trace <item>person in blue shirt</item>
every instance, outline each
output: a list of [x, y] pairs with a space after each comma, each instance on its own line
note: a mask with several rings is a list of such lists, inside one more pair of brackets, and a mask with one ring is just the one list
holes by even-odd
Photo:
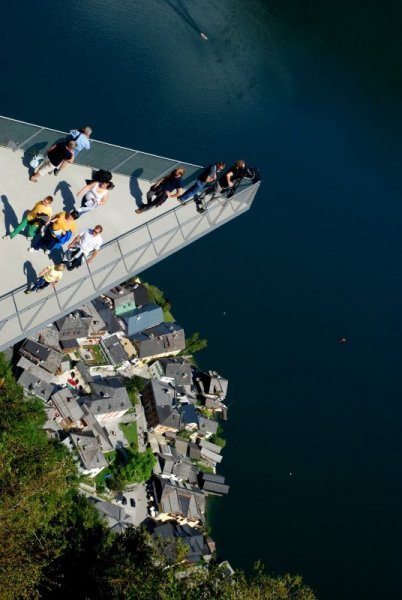
[[181, 202], [185, 202], [198, 194], [209, 184], [216, 182], [218, 173], [220, 173], [225, 167], [225, 162], [218, 162], [208, 166], [198, 177], [195, 183], [182, 195], [178, 198]]
[[147, 202], [139, 207], [135, 212], [139, 214], [151, 208], [160, 206], [169, 198], [178, 198], [183, 192], [182, 176], [186, 173], [184, 168], [176, 168], [168, 176], [153, 184], [147, 194]]
[[[76, 144], [74, 151], [73, 162], [76, 158], [80, 151], [85, 150], [90, 150], [90, 137], [92, 133], [92, 128], [88, 126], [80, 129], [71, 129], [68, 136], [68, 140], [74, 141]], [[54, 174], [57, 175], [66, 166], [63, 162], [60, 167], [54, 170]]]

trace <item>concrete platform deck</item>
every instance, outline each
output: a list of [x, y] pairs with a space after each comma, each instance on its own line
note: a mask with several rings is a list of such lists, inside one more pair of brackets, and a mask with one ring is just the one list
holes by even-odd
[[[134, 212], [149, 188], [150, 181], [180, 164], [172, 160], [155, 157], [147, 162], [147, 155], [126, 149], [105, 145], [122, 156], [113, 157], [117, 168], [113, 173], [114, 189], [107, 204], [83, 215], [77, 222], [77, 233], [97, 224], [102, 224], [104, 245], [93, 263], [89, 266], [85, 263], [80, 269], [65, 273], [55, 291], [51, 286], [39, 294], [24, 295], [27, 284], [33, 282], [41, 269], [53, 261], [42, 252], [32, 254], [27, 252], [30, 244], [21, 233], [12, 240], [0, 240], [0, 350], [5, 348], [50, 322], [142, 271], [217, 227], [248, 210], [258, 188], [258, 184], [240, 189], [230, 201], [213, 200], [204, 214], [197, 214], [193, 201], [183, 206], [176, 200], [167, 201], [163, 206], [138, 215]], [[52, 175], [44, 176], [36, 183], [29, 182], [27, 143], [23, 149], [19, 141], [5, 134], [0, 121], [0, 197], [2, 210], [0, 228], [0, 237], [12, 230], [34, 203], [49, 194], [54, 197], [53, 213], [79, 206], [75, 195], [85, 184], [85, 179], [91, 178], [92, 168], [111, 168], [99, 150], [101, 142], [94, 142], [97, 160], [91, 161], [91, 151], [81, 153], [92, 166], [70, 165], [57, 176]], [[61, 132], [54, 132], [53, 139], [48, 135], [44, 142], [47, 148]], [[190, 179], [198, 171], [197, 166], [189, 165]], [[40, 137], [45, 130], [37, 128]], [[148, 178], [136, 178], [136, 173]], [[51, 258], [57, 261], [57, 254]]]

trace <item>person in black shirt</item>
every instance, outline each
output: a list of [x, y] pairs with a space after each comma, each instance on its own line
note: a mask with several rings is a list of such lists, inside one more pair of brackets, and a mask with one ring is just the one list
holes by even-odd
[[219, 180], [216, 187], [217, 191], [219, 192], [228, 190], [228, 188], [234, 188], [235, 182], [241, 179], [246, 175], [247, 171], [246, 164], [244, 160], [238, 160]]
[[165, 202], [168, 197], [173, 198], [180, 196], [183, 192], [182, 176], [183, 176], [185, 172], [184, 168], [178, 168], [174, 170], [166, 177], [152, 185], [147, 195], [147, 203], [140, 206], [135, 212], [139, 214], [151, 208], [160, 206]]
[[30, 181], [37, 182], [40, 177], [48, 173], [55, 172], [56, 175], [62, 164], [73, 162], [74, 156], [74, 150], [77, 145], [75, 141], [65, 141], [58, 144], [54, 144], [48, 151], [43, 162], [33, 175], [30, 177]]

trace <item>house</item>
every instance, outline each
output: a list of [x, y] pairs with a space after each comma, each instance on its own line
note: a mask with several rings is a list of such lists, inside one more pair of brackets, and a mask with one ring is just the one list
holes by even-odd
[[188, 441], [182, 438], [176, 437], [174, 446], [176, 450], [177, 453], [181, 456], [187, 456], [189, 443]]
[[218, 430], [219, 424], [217, 421], [211, 420], [199, 415], [198, 418], [198, 428], [200, 433], [206, 436], [216, 435]]
[[58, 331], [54, 324], [50, 324], [42, 329], [36, 334], [31, 337], [40, 343], [45, 346], [53, 348], [60, 351]]
[[92, 394], [89, 398], [85, 398], [84, 403], [100, 424], [121, 418], [132, 406], [128, 394], [124, 385], [117, 377], [109, 377], [111, 378], [94, 380], [91, 384]]
[[200, 439], [199, 445], [202, 449], [206, 449], [213, 452], [217, 454], [221, 454], [222, 447], [216, 444], [210, 442], [204, 439]]
[[101, 450], [101, 446], [98, 438], [91, 432], [83, 432], [78, 434], [70, 433], [69, 437], [63, 442], [68, 448], [76, 450], [79, 462], [79, 470], [84, 474], [94, 477], [104, 468], [108, 466], [108, 464]]
[[107, 523], [112, 533], [122, 533], [129, 527], [133, 526], [133, 522], [130, 516], [125, 511], [123, 508], [112, 503], [102, 501], [90, 496], [89, 501], [93, 503], [99, 514]]
[[131, 338], [140, 359], [144, 359], [157, 358], [175, 354], [185, 349], [185, 337], [183, 328], [174, 323], [161, 323], [160, 325], [153, 327], [135, 335]]
[[223, 460], [223, 456], [219, 454], [205, 448], [201, 448], [200, 451], [201, 460], [208, 463], [213, 466], [217, 466], [215, 465], [218, 464]]
[[200, 469], [188, 459], [182, 456], [178, 455], [174, 448], [173, 449], [168, 446], [162, 446], [162, 452], [158, 454], [157, 462], [154, 468], [154, 473], [164, 478], [170, 478], [176, 480], [184, 480], [196, 485], [198, 480], [197, 477]]
[[21, 356], [17, 364], [16, 379], [18, 383], [22, 386], [27, 393], [37, 396], [44, 401], [48, 400], [54, 391], [54, 385], [52, 382], [52, 376], [49, 372], [44, 370], [41, 366], [35, 364], [23, 356]]
[[56, 327], [59, 333], [59, 342], [66, 342], [75, 341], [79, 347], [77, 340], [80, 338], [87, 338], [92, 321], [92, 316], [85, 313], [81, 310], [77, 310], [55, 321]]
[[156, 304], [148, 304], [146, 305], [127, 312], [122, 316], [127, 326], [127, 336], [129, 337], [147, 329], [154, 327], [162, 323], [164, 318], [162, 308]]
[[53, 374], [59, 373], [63, 357], [62, 353], [54, 348], [48, 347], [32, 339], [27, 338], [20, 348], [19, 353], [33, 363], [40, 366], [47, 371]]
[[99, 313], [91, 301], [88, 305], [82, 306], [80, 310], [92, 318], [89, 328], [88, 335], [86, 339], [81, 339], [80, 342], [82, 344], [88, 344], [99, 343], [99, 340], [108, 332], [106, 323], [103, 320]]
[[[125, 317], [126, 314], [130, 312], [136, 308], [133, 291], [127, 291], [127, 293], [123, 293], [122, 295], [118, 295], [113, 298], [115, 315], [118, 317]], [[109, 292], [107, 295], [110, 297]]]
[[191, 385], [192, 379], [192, 372], [190, 363], [183, 358], [179, 357], [173, 358], [162, 358], [153, 363], [149, 368], [150, 375], [154, 378], [176, 386], [182, 386]]
[[84, 414], [79, 401], [79, 396], [75, 394], [72, 390], [67, 387], [54, 393], [48, 403], [48, 404], [53, 410], [53, 414], [54, 420], [58, 423], [61, 428], [66, 430], [74, 428], [75, 429], [82, 429], [87, 425], [84, 420]]
[[226, 479], [222, 475], [206, 473], [202, 473], [200, 476], [200, 486], [206, 494], [218, 495], [219, 496], [226, 495], [229, 491], [229, 486], [224, 483]]
[[198, 417], [197, 412], [193, 404], [181, 404], [178, 408], [181, 417], [180, 422], [180, 429], [185, 429], [190, 431], [198, 429]]
[[148, 291], [145, 285], [138, 281], [133, 284], [122, 286], [117, 286], [105, 294], [114, 304], [114, 308], [116, 316], [122, 316], [127, 312], [136, 308], [140, 307], [149, 303], [149, 296]]
[[120, 339], [117, 334], [115, 334], [108, 337], [103, 338], [100, 343], [103, 350], [107, 358], [113, 366], [119, 366], [124, 367], [129, 365], [129, 357]]
[[168, 384], [164, 384], [156, 380], [151, 380], [146, 386], [143, 391], [141, 399], [144, 409], [145, 416], [148, 426], [153, 428], [155, 432], [161, 434], [167, 431], [177, 431], [180, 429], [181, 415], [178, 409], [176, 398], [176, 392], [174, 388]]
[[195, 384], [199, 391], [204, 397], [218, 399], [222, 401], [224, 400], [227, 394], [228, 384], [228, 380], [222, 377], [215, 371], [202, 372], [198, 371], [195, 376]]
[[209, 561], [212, 557], [214, 545], [202, 532], [198, 529], [185, 524], [181, 525], [173, 520], [162, 524], [155, 523], [151, 535], [156, 540], [160, 539], [162, 542], [162, 551], [171, 563], [175, 562], [177, 554], [177, 547], [173, 540], [179, 539], [188, 548], [186, 556], [186, 561], [195, 564], [202, 560]]
[[109, 334], [120, 333], [124, 331], [125, 327], [123, 322], [116, 318], [112, 309], [110, 305], [102, 298], [97, 298], [92, 300], [92, 304], [100, 316], [102, 320], [106, 325], [107, 330]]
[[160, 517], [171, 516], [181, 516], [189, 523], [198, 523], [204, 521], [206, 499], [204, 494], [199, 488], [182, 481], [175, 481], [172, 479], [166, 479], [159, 477], [155, 477], [153, 482], [155, 495], [159, 506]]

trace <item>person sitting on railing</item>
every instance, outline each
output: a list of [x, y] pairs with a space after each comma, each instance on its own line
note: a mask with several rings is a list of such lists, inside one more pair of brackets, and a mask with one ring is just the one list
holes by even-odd
[[101, 235], [103, 228], [101, 225], [97, 225], [92, 229], [87, 229], [75, 237], [73, 241], [68, 246], [68, 250], [63, 264], [66, 266], [68, 271], [70, 271], [80, 267], [84, 257], [88, 264], [92, 262], [96, 256], [103, 242]]
[[4, 240], [13, 239], [20, 231], [26, 230], [27, 238], [28, 240], [32, 240], [34, 236], [38, 233], [41, 227], [51, 219], [52, 215], [51, 203], [53, 202], [53, 196], [48, 196], [38, 202], [34, 206], [10, 234], [3, 236]]
[[60, 212], [51, 219], [43, 237], [37, 241], [34, 240], [32, 247], [28, 249], [31, 252], [35, 252], [41, 249], [48, 253], [58, 245], [60, 246], [70, 240], [72, 236], [72, 234], [76, 232], [76, 225], [75, 221], [78, 217], [78, 212], [74, 210], [69, 212]]
[[180, 202], [185, 202], [190, 199], [197, 196], [207, 185], [212, 183], [217, 180], [217, 176], [225, 167], [225, 163], [220, 161], [216, 163], [209, 165], [198, 177], [195, 183], [182, 195], [178, 198]]
[[44, 289], [51, 284], [54, 288], [62, 278], [65, 265], [61, 263], [56, 265], [50, 265], [45, 268], [39, 273], [39, 277], [36, 282], [31, 289], [24, 290], [26, 295], [34, 291], [39, 292]]
[[53, 172], [57, 173], [60, 169], [65, 167], [64, 163], [69, 164], [73, 162], [74, 158], [74, 151], [77, 145], [75, 141], [70, 140], [55, 144], [49, 149], [42, 163], [30, 178], [30, 181], [37, 182], [40, 177]]
[[107, 201], [109, 196], [108, 195], [109, 190], [113, 190], [115, 186], [112, 181], [100, 182], [95, 181], [83, 187], [77, 194], [77, 199], [82, 195], [81, 207], [77, 211], [79, 217], [86, 212], [90, 212], [99, 206], [104, 205]]
[[148, 210], [153, 207], [159, 207], [169, 198], [177, 198], [184, 192], [182, 181], [182, 177], [185, 173], [185, 168], [178, 168], [174, 170], [167, 176], [153, 184], [147, 194], [147, 200], [146, 204], [142, 204], [135, 212], [138, 214]]

